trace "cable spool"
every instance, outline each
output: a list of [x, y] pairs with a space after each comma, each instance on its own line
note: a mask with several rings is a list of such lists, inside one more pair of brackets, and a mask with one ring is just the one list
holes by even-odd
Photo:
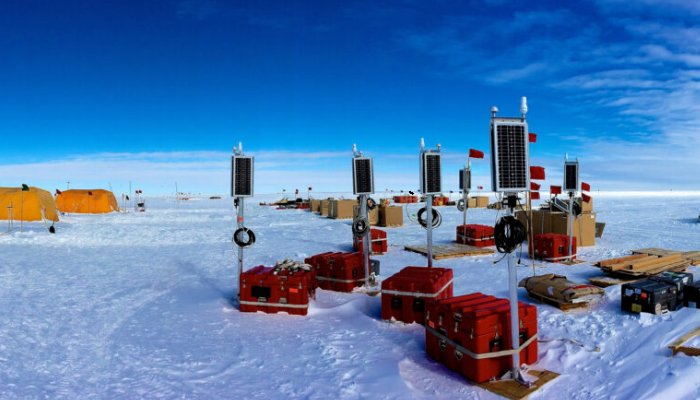
[[499, 219], [494, 228], [494, 237], [497, 250], [501, 253], [511, 253], [524, 242], [527, 236], [527, 231], [524, 225], [514, 217], [509, 215]]
[[370, 225], [368, 219], [362, 217], [358, 217], [353, 221], [352, 228], [353, 235], [356, 237], [363, 237], [369, 234], [369, 229]]
[[[237, 246], [243, 248], [248, 247], [255, 243], [256, 239], [255, 235], [253, 231], [245, 227], [241, 227], [236, 230], [233, 235], [233, 240]], [[243, 235], [248, 236], [244, 241]]]
[[462, 212], [466, 209], [466, 204], [464, 200], [465, 199], [459, 199], [457, 202], [456, 206], [459, 211]]
[[[436, 228], [440, 226], [442, 221], [442, 217], [438, 211], [434, 208], [432, 208], [432, 228]], [[427, 229], [427, 225], [428, 226], [427, 222], [424, 218], [424, 214], [426, 213], [426, 208], [424, 207], [418, 211], [417, 215], [417, 219], [420, 225]]]

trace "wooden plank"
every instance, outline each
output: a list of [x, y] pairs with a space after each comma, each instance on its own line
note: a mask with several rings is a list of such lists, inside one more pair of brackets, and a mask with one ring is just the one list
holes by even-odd
[[593, 265], [600, 267], [608, 267], [617, 264], [635, 260], [646, 257], [648, 256], [644, 254], [634, 254], [632, 255], [615, 258], [598, 261], [598, 262]]
[[692, 356], [700, 356], [700, 349], [698, 348], [687, 346], [683, 346], [683, 344], [694, 337], [700, 335], [700, 326], [682, 336], [678, 339], [666, 347], [672, 350], [672, 354], [675, 355], [679, 352]]
[[641, 248], [643, 249], [632, 250], [633, 255], [634, 254], [643, 254], [660, 256], [664, 256], [677, 253], [681, 253], [678, 251], [660, 248]]
[[563, 311], [567, 311], [575, 309], [586, 308], [589, 306], [589, 302], [569, 303], [563, 303], [555, 299], [536, 293], [528, 291], [528, 296], [536, 301], [556, 307]]
[[[451, 244], [447, 245], [437, 245], [433, 246], [433, 259], [439, 260], [442, 259], [470, 256], [486, 255], [493, 254], [495, 250], [488, 248], [481, 248], [479, 247], [461, 244]], [[427, 246], [405, 246], [404, 249], [410, 251], [418, 253], [427, 256]]]
[[601, 267], [604, 269], [610, 271], [616, 271], [620, 270], [627, 269], [635, 262], [648, 262], [646, 261], [653, 262], [660, 258], [656, 256], [640, 255], [641, 256], [631, 260], [626, 260], [618, 263], [612, 264], [606, 267]]
[[529, 388], [513, 380], [490, 381], [476, 385], [488, 391], [512, 400], [523, 400], [546, 384], [559, 376], [557, 373], [546, 370], [529, 370], [525, 373], [531, 377], [536, 379]]
[[653, 269], [659, 266], [682, 260], [682, 257], [680, 253], [668, 255], [667, 256], [657, 257], [652, 256], [647, 259], [642, 259], [631, 262], [625, 269], [636, 271], [643, 271], [646, 269]]

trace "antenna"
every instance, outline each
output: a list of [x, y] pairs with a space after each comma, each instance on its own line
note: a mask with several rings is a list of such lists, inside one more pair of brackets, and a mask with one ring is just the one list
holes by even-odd
[[527, 99], [524, 95], [521, 99], [521, 103], [520, 107], [521, 117], [523, 119], [525, 119], [527, 112], [528, 112]]

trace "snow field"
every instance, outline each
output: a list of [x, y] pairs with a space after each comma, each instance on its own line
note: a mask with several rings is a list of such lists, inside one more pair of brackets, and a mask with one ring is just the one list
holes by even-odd
[[[24, 231], [0, 235], [0, 310], [0, 399], [53, 398], [110, 399], [155, 398], [236, 398], [255, 399], [288, 398], [394, 399], [417, 398], [498, 398], [468, 383], [426, 356], [422, 326], [380, 321], [380, 297], [319, 291], [307, 317], [282, 314], [240, 313], [232, 302], [237, 292], [235, 250], [230, 239], [235, 226], [231, 201], [199, 199], [177, 203], [171, 199], [149, 199], [147, 213], [64, 216], [55, 235], [49, 235], [42, 224], [27, 224]], [[623, 314], [619, 308], [620, 287], [607, 288], [605, 298], [591, 310], [566, 314], [546, 305], [538, 305], [540, 362], [536, 365], [562, 374], [531, 398], [595, 399], [600, 398], [700, 398], [700, 358], [681, 355], [671, 358], [666, 345], [682, 334], [700, 325], [700, 311], [687, 309], [661, 316]], [[700, 250], [700, 198], [669, 193], [663, 196], [594, 196], [598, 219], [608, 224], [598, 246], [579, 249], [579, 258], [590, 261], [622, 255], [636, 247], [664, 247], [682, 250]], [[257, 206], [258, 198], [246, 202], [246, 225], [255, 231], [258, 243], [245, 251], [246, 269], [286, 258], [300, 259], [325, 251], [350, 251], [351, 242], [350, 222], [323, 218], [306, 212]], [[478, 291], [507, 298], [506, 265], [493, 263], [499, 255], [439, 260], [434, 265], [454, 268], [455, 295]], [[404, 228], [387, 228], [390, 247], [387, 255], [374, 257], [380, 260], [384, 279], [407, 265], [426, 265], [425, 257], [402, 250], [405, 244], [424, 244], [426, 231], [405, 219]], [[580, 283], [600, 272], [588, 263], [571, 266], [537, 263], [535, 273], [559, 272]], [[462, 215], [453, 207], [439, 207], [445, 221], [434, 233], [435, 244], [451, 242]], [[475, 209], [468, 214], [470, 223], [494, 224], [497, 214], [494, 210]], [[519, 278], [529, 277], [534, 269], [524, 255]], [[690, 269], [700, 279], [698, 267]], [[528, 300], [521, 289], [520, 300]]]

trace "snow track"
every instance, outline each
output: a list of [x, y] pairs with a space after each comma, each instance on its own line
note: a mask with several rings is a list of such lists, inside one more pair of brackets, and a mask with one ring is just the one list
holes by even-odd
[[[24, 232], [0, 236], [0, 310], [0, 399], [54, 398], [107, 399], [159, 398], [232, 399], [311, 398], [315, 399], [496, 398], [426, 357], [423, 329], [417, 325], [380, 321], [380, 298], [319, 290], [307, 317], [240, 313], [232, 302], [238, 286], [231, 236], [234, 224], [229, 200], [192, 200], [178, 204], [164, 199], [150, 199], [147, 213], [63, 217], [56, 235], [49, 235], [41, 224], [27, 224]], [[611, 287], [591, 312], [564, 313], [539, 304], [540, 366], [562, 374], [532, 398], [596, 399], [601, 398], [633, 398], [694, 399], [700, 397], [700, 358], [681, 355], [671, 358], [666, 344], [700, 324], [700, 311], [687, 309], [663, 316], [632, 316], [619, 311], [619, 287]], [[580, 258], [591, 261], [621, 255], [635, 247], [665, 247], [683, 250], [700, 250], [700, 225], [695, 218], [700, 210], [698, 197], [670, 195], [663, 197], [596, 196], [598, 219], [607, 223], [605, 235], [595, 248], [580, 248]], [[300, 259], [321, 252], [351, 250], [350, 222], [322, 218], [303, 211], [279, 210], [250, 204], [246, 224], [256, 232], [258, 242], [246, 252], [246, 268], [287, 258]], [[501, 297], [507, 296], [505, 267], [493, 264], [496, 256], [440, 260], [434, 265], [454, 268], [456, 295], [479, 291]], [[426, 234], [418, 225], [408, 223], [402, 228], [388, 228], [390, 253], [379, 257], [383, 278], [408, 265], [426, 265], [423, 256], [401, 250], [404, 244], [423, 243]], [[550, 264], [536, 267], [537, 273], [556, 272], [581, 282], [599, 271], [586, 263], [574, 266]], [[435, 243], [450, 243], [462, 215], [455, 208], [441, 207], [444, 223], [435, 232]], [[470, 210], [470, 222], [492, 224], [497, 216], [493, 210]], [[523, 259], [528, 265], [517, 270], [521, 278], [533, 274], [529, 260]]]

